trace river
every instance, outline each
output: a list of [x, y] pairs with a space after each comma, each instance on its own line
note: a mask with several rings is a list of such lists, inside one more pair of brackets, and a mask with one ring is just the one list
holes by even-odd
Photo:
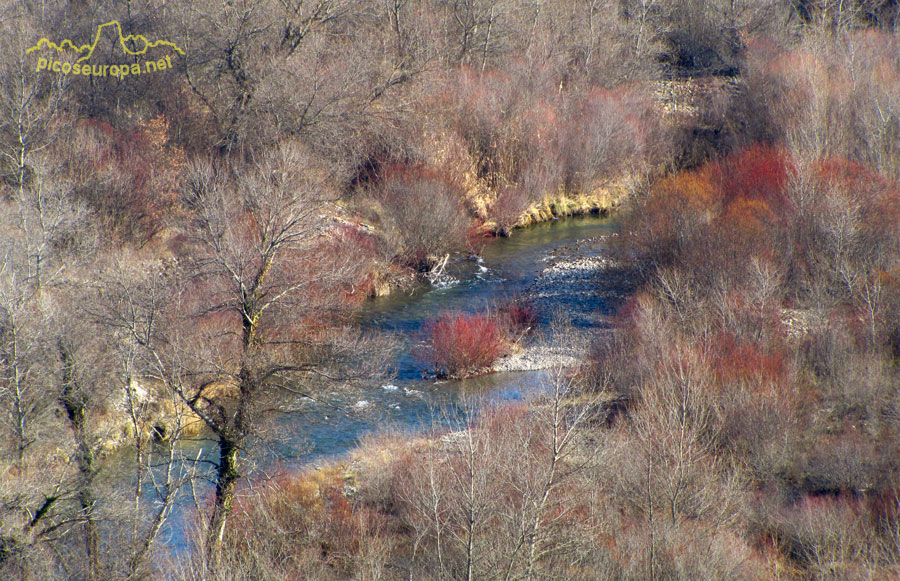
[[[478, 311], [498, 300], [520, 293], [536, 296], [540, 314], [539, 329], [548, 325], [553, 310], [578, 327], [600, 326], [623, 294], [618, 283], [610, 283], [610, 292], [597, 291], [597, 274], [554, 268], [559, 263], [572, 265], [574, 261], [603, 255], [607, 238], [615, 233], [616, 223], [610, 218], [580, 217], [553, 221], [514, 231], [512, 237], [489, 240], [478, 257], [462, 255], [452, 258], [446, 270], [451, 279], [435, 288], [425, 283], [408, 292], [400, 292], [368, 302], [360, 315], [360, 324], [369, 329], [396, 334], [402, 345], [390, 380], [381, 381], [343, 400], [342, 409], [314, 403], [305, 413], [281, 415], [265, 431], [276, 436], [253, 440], [248, 456], [256, 466], [246, 472], [250, 480], [263, 479], [275, 472], [293, 470], [344, 454], [354, 448], [365, 434], [388, 427], [414, 432], [430, 422], [439, 408], [456, 408], [463, 397], [481, 402], [525, 399], [541, 387], [546, 371], [504, 372], [458, 381], [437, 381], [424, 377], [426, 371], [413, 354], [423, 324], [446, 310]], [[186, 496], [176, 507], [163, 540], [178, 553], [186, 548], [183, 528], [192, 504]], [[214, 451], [213, 442], [199, 443], [187, 454], [196, 457], [201, 445], [206, 453]]]
[[[602, 252], [605, 245], [603, 241], [580, 248], [571, 248], [576, 242], [608, 237], [615, 229], [615, 221], [608, 218], [578, 217], [547, 222], [515, 231], [511, 237], [494, 239], [483, 248], [479, 258], [457, 256], [447, 269], [454, 282], [435, 288], [423, 284], [409, 293], [398, 293], [371, 301], [360, 316], [363, 326], [396, 334], [403, 345], [396, 363], [395, 378], [363, 392], [348, 406], [353, 411], [348, 414], [334, 414], [325, 409], [296, 418], [286, 417], [279, 422], [283, 431], [295, 435], [273, 452], [284, 465], [295, 465], [341, 454], [353, 448], [363, 434], [385, 426], [412, 429], [431, 419], [433, 408], [455, 404], [461, 396], [478, 396], [494, 401], [524, 398], [542, 383], [544, 371], [499, 373], [458, 381], [437, 381], [422, 378], [425, 370], [414, 354], [423, 324], [446, 310], [478, 311], [498, 300], [532, 289], [541, 272], [559, 256], [590, 255]], [[542, 327], [549, 323], [551, 308], [562, 308], [570, 320], [583, 327], [595, 324], [596, 320], [587, 321], [591, 312], [603, 314], [613, 309], [602, 294], [579, 289], [574, 292], [559, 292], [539, 303]], [[317, 417], [328, 416], [329, 422], [309, 422]]]

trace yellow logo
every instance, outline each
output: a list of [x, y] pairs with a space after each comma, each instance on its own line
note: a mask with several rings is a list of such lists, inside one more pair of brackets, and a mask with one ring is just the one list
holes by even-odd
[[[139, 75], [143, 73], [155, 72], [172, 68], [171, 55], [155, 60], [148, 60], [142, 63], [135, 63], [116, 65], [102, 65], [80, 64], [90, 60], [101, 39], [104, 29], [114, 26], [118, 39], [118, 44], [122, 51], [123, 55], [138, 56], [146, 55], [149, 49], [159, 47], [167, 47], [184, 56], [184, 51], [174, 43], [166, 40], [149, 41], [144, 35], [136, 34], [124, 35], [120, 22], [113, 20], [98, 26], [91, 44], [78, 45], [70, 39], [63, 39], [59, 44], [45, 37], [41, 38], [36, 44], [26, 50], [26, 55], [44, 49], [52, 49], [59, 53], [66, 54], [71, 51], [81, 55], [74, 63], [56, 61], [51, 58], [39, 57], [36, 72], [43, 70], [65, 74], [104, 76], [109, 75], [121, 78], [130, 75]], [[126, 43], [135, 42], [135, 50], [130, 49]]]

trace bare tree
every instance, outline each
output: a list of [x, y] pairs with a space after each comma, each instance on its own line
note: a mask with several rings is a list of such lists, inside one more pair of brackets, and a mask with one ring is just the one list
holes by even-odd
[[585, 492], [591, 485], [586, 468], [594, 465], [596, 448], [586, 437], [585, 428], [600, 404], [600, 392], [586, 392], [581, 374], [560, 366], [550, 372], [543, 394], [528, 406], [483, 406], [476, 410], [471, 401], [460, 415], [448, 412], [435, 426], [429, 446], [417, 458], [416, 464], [400, 470], [396, 477], [404, 482], [397, 495], [403, 502], [403, 516], [415, 531], [414, 561], [438, 578], [530, 579], [552, 577], [559, 567], [584, 572], [594, 548], [584, 541], [597, 531], [598, 521], [590, 516], [590, 496]]
[[20, 279], [16, 265], [7, 252], [6, 259], [0, 267], [0, 360], [2, 371], [0, 375], [0, 400], [3, 410], [2, 422], [10, 431], [15, 442], [16, 462], [24, 461], [26, 449], [37, 440], [36, 420], [47, 410], [46, 401], [40, 380], [41, 367], [47, 355], [42, 338], [41, 316], [34, 311], [35, 305], [31, 300], [31, 292], [27, 284]]
[[104, 350], [110, 361], [109, 381], [115, 388], [131, 438], [121, 444], [133, 450], [133, 471], [125, 469], [124, 474], [133, 478], [133, 491], [113, 490], [109, 504], [122, 503], [119, 509], [106, 509], [113, 516], [114, 528], [122, 535], [120, 540], [125, 558], [110, 564], [110, 569], [125, 578], [139, 578], [146, 573], [157, 538], [172, 512], [179, 492], [195, 475], [194, 465], [184, 455], [183, 436], [189, 428], [190, 415], [186, 406], [166, 383], [169, 377], [167, 364], [161, 359], [178, 319], [171, 289], [177, 284], [175, 269], [166, 262], [143, 264], [133, 257], [120, 257], [93, 285], [99, 294], [85, 298], [84, 312], [94, 323], [105, 343]]
[[67, 94], [67, 82], [64, 75], [37, 75], [32, 69], [33, 63], [29, 61], [25, 52], [34, 33], [30, 28], [31, 20], [27, 19], [10, 18], [0, 22], [0, 30], [10, 42], [0, 62], [0, 164], [0, 177], [17, 189], [26, 188], [33, 172], [32, 156], [46, 149], [54, 142], [60, 131], [60, 115], [63, 111]]
[[277, 407], [279, 398], [315, 395], [317, 382], [351, 379], [332, 364], [373, 355], [360, 336], [334, 329], [348, 308], [340, 292], [343, 284], [356, 280], [361, 260], [337, 246], [328, 235], [322, 214], [333, 197], [328, 188], [328, 175], [303, 150], [288, 144], [264, 155], [247, 168], [228, 168], [206, 163], [195, 164], [188, 179], [185, 202], [192, 213], [196, 255], [186, 266], [182, 304], [195, 331], [183, 333], [180, 345], [190, 356], [172, 350], [168, 381], [179, 397], [203, 420], [215, 437], [219, 453], [215, 477], [216, 493], [208, 530], [207, 549], [210, 558], [216, 559], [242, 470], [247, 441], [266, 405]]
[[357, 129], [368, 121], [365, 116], [387, 91], [408, 81], [419, 72], [429, 57], [423, 58], [403, 26], [404, 3], [394, 4], [385, 15], [394, 28], [396, 51], [387, 59], [380, 49], [390, 30], [389, 23], [379, 18], [379, 12], [367, 3], [356, 3], [343, 0], [247, 0], [219, 6], [185, 6], [182, 12], [183, 37], [186, 47], [186, 79], [190, 88], [211, 117], [216, 129], [216, 146], [223, 151], [234, 151], [253, 143], [271, 144], [284, 136], [300, 134], [317, 136], [318, 145], [326, 148], [342, 133], [331, 129], [335, 126]]

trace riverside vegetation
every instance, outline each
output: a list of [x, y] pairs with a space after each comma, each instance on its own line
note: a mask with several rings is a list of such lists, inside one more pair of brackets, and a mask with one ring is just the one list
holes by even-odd
[[[900, 396], [896, 363], [900, 354], [900, 5], [894, 0], [435, 0], [39, 1], [0, 1], [0, 543], [0, 577], [14, 579], [183, 579], [888, 578], [900, 576]], [[373, 434], [357, 453], [318, 470], [247, 482], [248, 443], [278, 429], [271, 417], [303, 411], [310, 400], [327, 401], [384, 373], [394, 356], [391, 338], [359, 329], [353, 313], [367, 298], [439, 270], [453, 252], [471, 252], [534, 220], [621, 208], [615, 264], [634, 275], [636, 290], [617, 312], [617, 328], [576, 353], [580, 365], [554, 368], [538, 401], [450, 416], [424, 435]], [[430, 324], [425, 356], [440, 374], [463, 375], [488, 366], [538, 320], [527, 300], [491, 313], [448, 313]], [[123, 63], [143, 49], [134, 39], [166, 39], [146, 57], [173, 64], [155, 75], [85, 77], [35, 70], [41, 58], [74, 63], [79, 54], [27, 52], [42, 38], [89, 44], [91, 64]], [[162, 535], [177, 500], [203, 478], [215, 486], [208, 498], [196, 495], [193, 547], [173, 559]], [[185, 455], [196, 436], [216, 450], [213, 459]], [[128, 37], [105, 38], [98, 27], [115, 20]]]

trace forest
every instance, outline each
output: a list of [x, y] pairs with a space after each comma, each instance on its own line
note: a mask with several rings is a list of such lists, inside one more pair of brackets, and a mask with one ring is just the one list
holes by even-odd
[[[879, 0], [0, 0], [0, 576], [4, 579], [467, 579], [888, 579], [900, 573], [900, 1]], [[390, 380], [403, 340], [360, 324], [359, 312], [375, 299], [438, 281], [451, 256], [473, 256], [532, 225], [577, 214], [611, 215], [618, 228], [607, 249], [634, 289], [615, 307], [613, 331], [573, 339], [571, 363], [549, 368], [540, 398], [453, 411], [417, 432], [383, 429], [367, 434], [347, 456], [251, 479], [257, 442], [280, 438], [280, 416], [315, 417], [314, 404], [346, 409], [346, 395]], [[460, 378], [488, 371], [548, 315], [523, 296], [482, 312], [445, 312], [425, 326], [416, 355], [436, 378]]]

